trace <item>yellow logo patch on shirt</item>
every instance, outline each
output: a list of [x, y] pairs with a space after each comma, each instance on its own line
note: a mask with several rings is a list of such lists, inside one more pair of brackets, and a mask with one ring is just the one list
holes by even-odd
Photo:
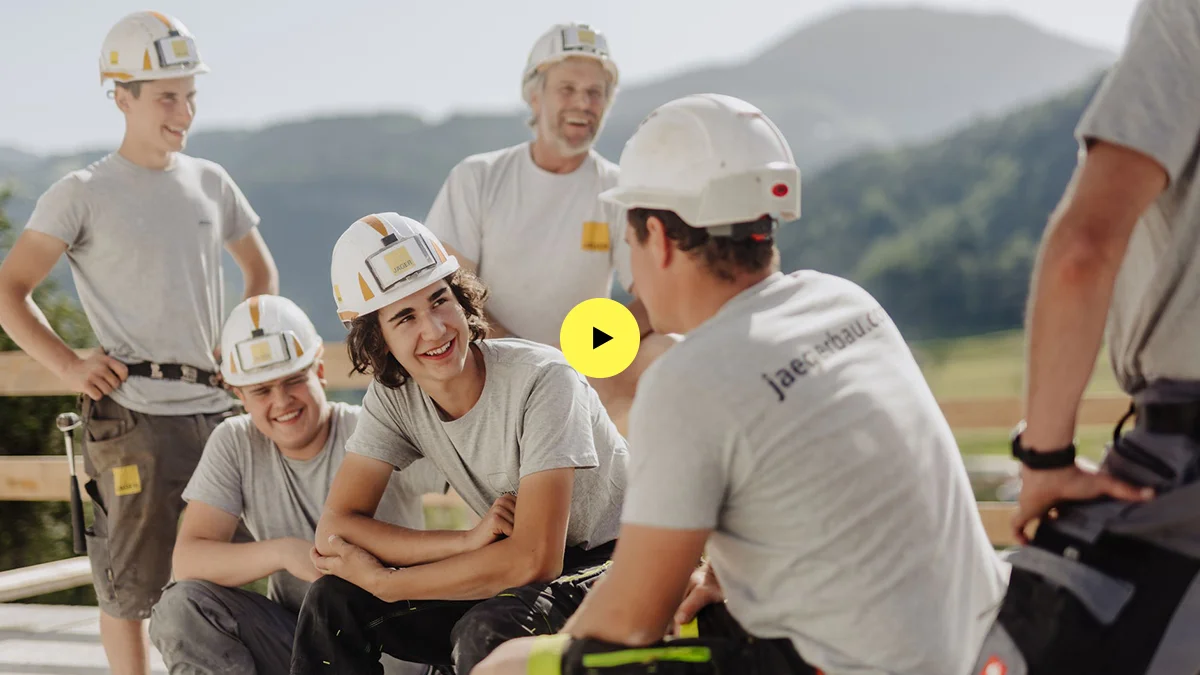
[[610, 250], [610, 238], [608, 222], [587, 221], [583, 223], [581, 249], [587, 251], [593, 251], [606, 252]]
[[132, 465], [120, 466], [113, 469], [115, 492], [117, 496], [131, 495], [140, 493], [142, 489], [138, 467], [135, 463]]

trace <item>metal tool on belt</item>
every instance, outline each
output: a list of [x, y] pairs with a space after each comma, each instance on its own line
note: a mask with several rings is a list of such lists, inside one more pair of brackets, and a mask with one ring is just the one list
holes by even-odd
[[73, 448], [73, 430], [81, 426], [82, 421], [78, 414], [71, 412], [59, 414], [55, 422], [58, 428], [63, 433], [70, 474], [70, 502], [74, 553], [79, 554], [86, 554], [86, 540], [84, 534], [84, 522], [81, 497], [78, 484]]

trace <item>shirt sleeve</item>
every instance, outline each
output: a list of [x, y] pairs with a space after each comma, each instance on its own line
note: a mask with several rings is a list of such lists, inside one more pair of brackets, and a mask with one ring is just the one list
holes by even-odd
[[399, 478], [406, 491], [418, 495], [433, 493], [444, 494], [448, 487], [448, 481], [433, 461], [427, 458], [421, 458], [410, 465], [403, 471], [399, 473]]
[[719, 403], [697, 387], [690, 387], [680, 374], [664, 375], [661, 369], [647, 370], [641, 379], [629, 421], [630, 460], [627, 489], [622, 516], [622, 523], [670, 529], [714, 529], [718, 524], [729, 480], [729, 464], [735, 427], [725, 420]]
[[346, 451], [389, 463], [399, 472], [423, 456], [401, 426], [401, 420], [396, 399], [384, 386], [372, 380], [365, 397], [354, 431], [346, 442]]
[[261, 219], [232, 177], [222, 169], [223, 188], [222, 193], [224, 201], [223, 206], [223, 233], [225, 242], [233, 242], [239, 240], [248, 234], [260, 224]]
[[240, 517], [244, 511], [242, 458], [235, 428], [226, 421], [213, 430], [206, 444], [199, 463], [181, 497], [187, 502], [199, 501], [219, 509], [235, 517]]
[[479, 267], [481, 260], [482, 223], [479, 206], [481, 185], [471, 166], [463, 162], [454, 167], [439, 191], [424, 224], [444, 243], [468, 259], [459, 264], [470, 262]]
[[1107, 74], [1077, 126], [1076, 135], [1083, 149], [1097, 139], [1135, 149], [1155, 159], [1167, 172], [1172, 182], [1177, 181], [1195, 151], [1200, 124], [1200, 28], [1200, 5], [1193, 0], [1146, 0], [1139, 5], [1132, 22], [1126, 47], [1118, 61]]
[[40, 196], [26, 225], [26, 229], [52, 236], [64, 242], [69, 250], [80, 242], [85, 234], [85, 224], [88, 211], [86, 200], [86, 187], [76, 175], [70, 174], [57, 181]]
[[592, 414], [593, 405], [599, 405], [599, 399], [583, 377], [568, 365], [556, 363], [545, 368], [536, 381], [526, 401], [519, 440], [520, 458], [520, 478], [542, 471], [561, 468], [594, 468], [600, 464], [595, 447]]

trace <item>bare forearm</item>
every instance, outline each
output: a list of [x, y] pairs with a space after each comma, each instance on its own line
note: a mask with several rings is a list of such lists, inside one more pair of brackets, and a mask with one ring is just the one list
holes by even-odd
[[1093, 370], [1103, 341], [1104, 327], [1122, 252], [1105, 252], [1101, 248], [1084, 246], [1061, 234], [1063, 228], [1054, 228], [1046, 242], [1034, 277], [1027, 330], [1027, 360], [1025, 418], [1028, 426], [1023, 438], [1026, 446], [1035, 449], [1052, 449], [1066, 445], [1073, 438], [1077, 409]]
[[276, 548], [278, 540], [272, 540], [244, 543], [225, 542], [202, 539], [183, 540], [177, 544], [173, 559], [175, 577], [180, 580], [191, 579], [208, 581], [223, 586], [236, 587], [259, 580], [285, 568], [281, 561]]
[[373, 593], [382, 599], [391, 602], [402, 600], [476, 600], [489, 598], [506, 589], [538, 581], [547, 581], [557, 577], [561, 572], [561, 554], [556, 565], [540, 565], [525, 553], [514, 539], [505, 539], [479, 549], [434, 563], [387, 572]]
[[0, 295], [0, 325], [19, 348], [60, 378], [69, 366], [80, 359], [74, 351], [55, 333], [44, 314], [28, 294], [6, 292]]
[[446, 530], [415, 530], [397, 526], [360, 514], [327, 514], [322, 517], [317, 530], [316, 541], [318, 552], [328, 553], [323, 547], [329, 536], [335, 534], [369, 552], [388, 566], [404, 566], [419, 565], [438, 561], [470, 551], [470, 546], [466, 531]]
[[663, 622], [659, 625], [653, 621], [647, 621], [647, 616], [642, 614], [640, 604], [623, 601], [616, 589], [606, 586], [607, 578], [602, 578], [585, 598], [578, 609], [560, 631], [576, 638], [591, 638], [611, 643], [632, 646], [645, 646], [662, 639], [667, 632], [668, 622]]
[[245, 290], [244, 299], [248, 299], [259, 295], [279, 295], [279, 287], [278, 274], [273, 266], [257, 270], [252, 274], [247, 274], [245, 280]]

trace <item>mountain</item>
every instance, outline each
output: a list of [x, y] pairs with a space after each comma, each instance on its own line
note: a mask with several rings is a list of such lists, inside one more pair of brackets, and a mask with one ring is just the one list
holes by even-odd
[[876, 296], [910, 338], [949, 337], [1020, 327], [1032, 268], [1041, 235], [1076, 165], [1078, 146], [1072, 134], [1085, 106], [1100, 83], [1097, 77], [1067, 93], [1001, 118], [982, 122], [936, 141], [895, 151], [871, 153], [836, 164], [804, 186], [802, 218], [781, 229], [779, 244], [784, 269], [813, 268], [855, 279]]
[[[972, 124], [1075, 85], [1110, 63], [1114, 55], [1053, 36], [1008, 16], [966, 14], [915, 8], [850, 10], [809, 24], [743, 63], [707, 67], [621, 90], [597, 149], [613, 160], [639, 121], [652, 108], [679, 95], [707, 90], [738, 95], [761, 107], [783, 128], [805, 173], [805, 215], [802, 226], [787, 231], [786, 265], [827, 265], [871, 283], [896, 276], [897, 247], [910, 246], [913, 227], [932, 237], [923, 208], [936, 204], [977, 203], [985, 197], [965, 197], [959, 192], [981, 189], [967, 178], [984, 181], [1000, 192], [986, 199], [1002, 200], [1013, 196], [996, 179], [1023, 184], [1023, 175], [1001, 160], [1019, 141], [996, 135], [988, 146], [975, 136], [1005, 121]], [[257, 130], [199, 132], [190, 139], [188, 152], [224, 164], [263, 217], [263, 232], [281, 268], [282, 290], [313, 316], [324, 336], [340, 337], [344, 330], [334, 318], [327, 271], [329, 250], [344, 227], [360, 215], [384, 209], [423, 218], [448, 170], [465, 156], [529, 139], [523, 114], [456, 115], [433, 125], [409, 114], [391, 113], [288, 121]], [[105, 154], [99, 149], [74, 155], [39, 158], [0, 149], [0, 184], [9, 182], [16, 193], [7, 206], [14, 222], [25, 222], [39, 193], [60, 176]], [[833, 165], [854, 152], [921, 142], [955, 128], [968, 129], [943, 141]], [[937, 153], [966, 162], [954, 149], [997, 152], [942, 175]], [[1070, 146], [1069, 131], [1045, 147], [1022, 147], [1010, 162], [1041, 161], [1033, 154]], [[941, 330], [947, 320], [922, 318], [922, 330]], [[236, 273], [229, 276], [230, 297], [236, 296], [241, 281]], [[880, 239], [854, 242], [848, 233], [862, 231]], [[865, 268], [858, 253], [875, 250]], [[939, 192], [922, 172], [938, 175]], [[1041, 228], [1045, 214], [1023, 227]], [[941, 224], [946, 232], [957, 231], [957, 221]], [[1066, 180], [1060, 172], [1046, 174], [1054, 180]], [[54, 276], [67, 277], [62, 263]], [[810, 233], [829, 231], [824, 240]]]
[[611, 141], [628, 137], [645, 112], [679, 96], [706, 90], [726, 93], [754, 102], [782, 128], [803, 169], [814, 170], [855, 151], [928, 139], [951, 128], [1040, 100], [1071, 86], [1111, 64], [1116, 55], [1057, 37], [1009, 15], [950, 12], [913, 6], [864, 8], [841, 12], [805, 26], [744, 63], [706, 68], [622, 92], [619, 104], [636, 116], [614, 116], [605, 142], [615, 158], [621, 146]]

